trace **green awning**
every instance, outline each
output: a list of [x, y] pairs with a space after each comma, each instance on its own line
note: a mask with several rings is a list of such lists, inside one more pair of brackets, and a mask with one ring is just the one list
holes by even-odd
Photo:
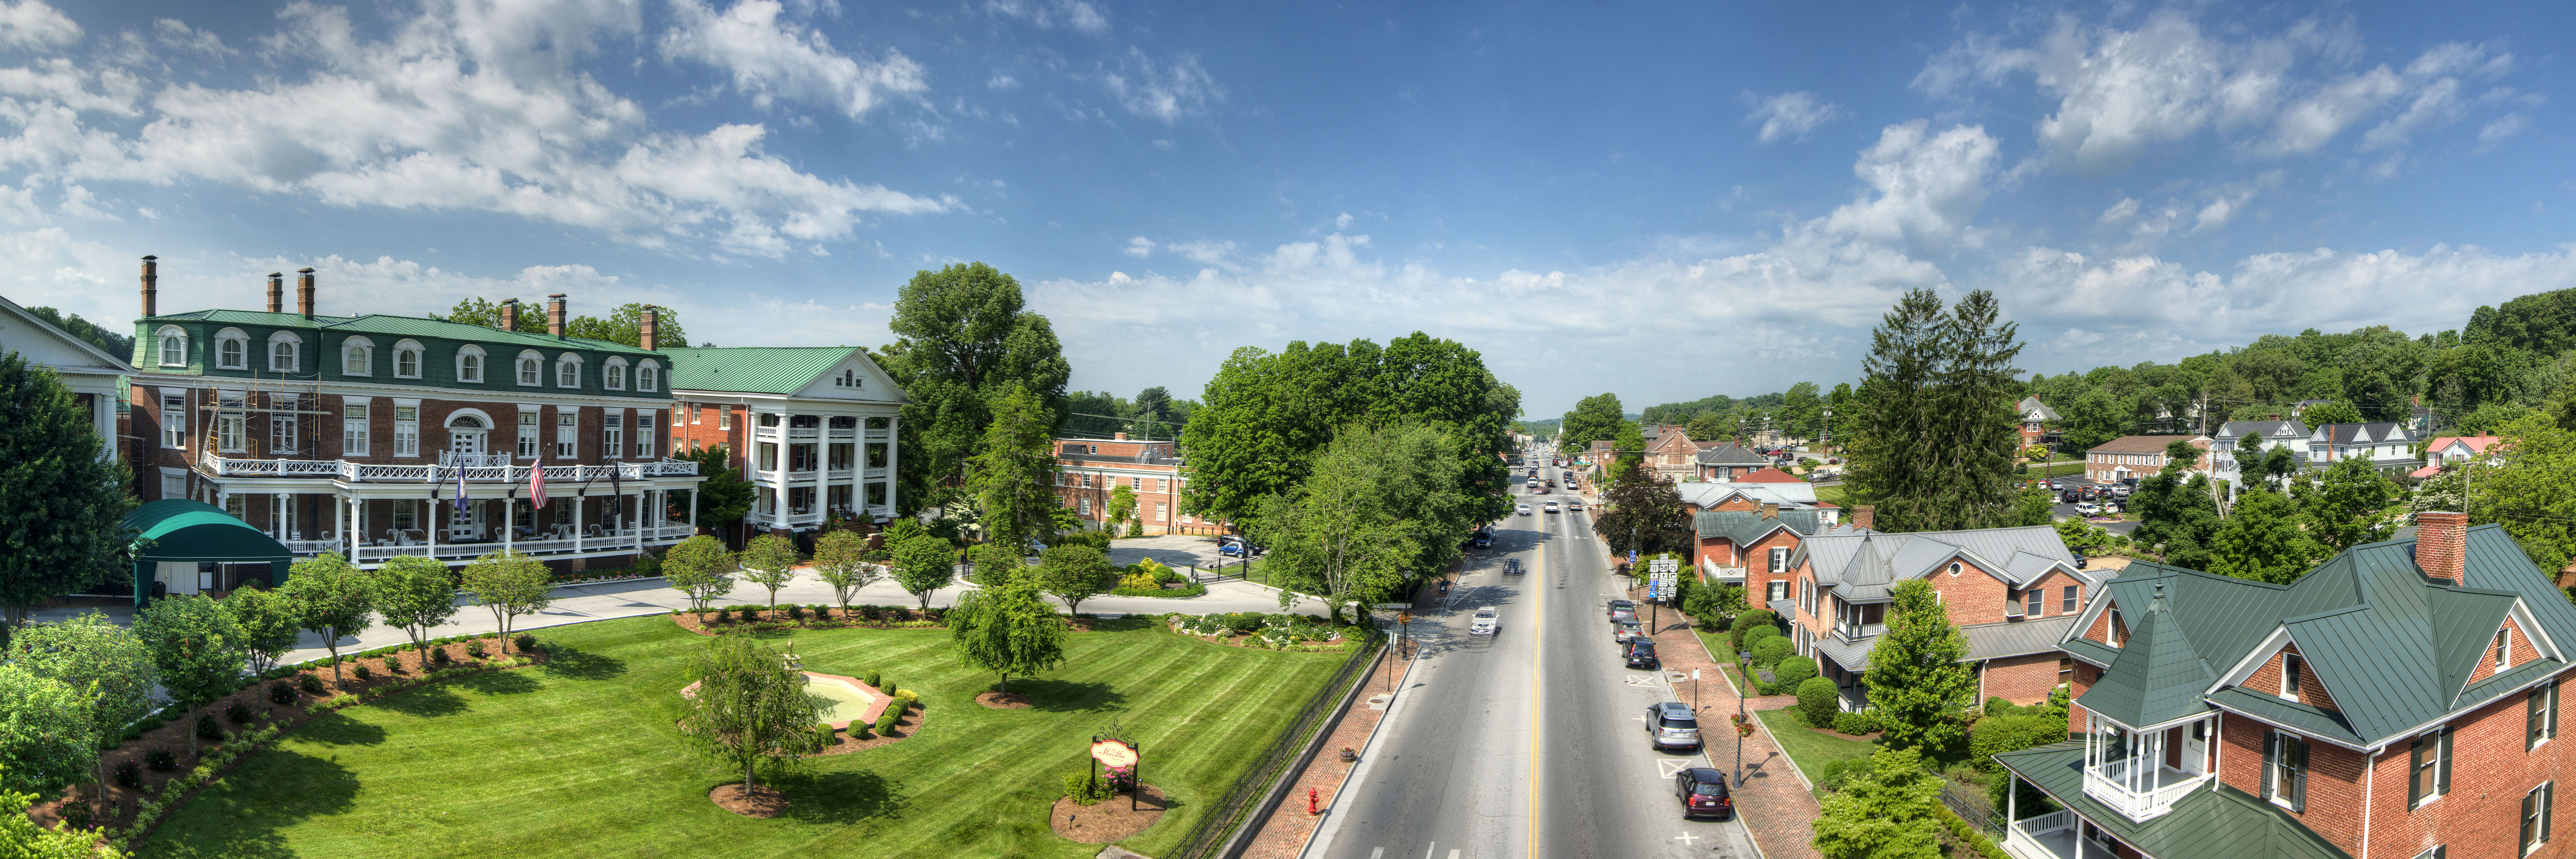
[[193, 500], [168, 499], [144, 503], [121, 523], [153, 543], [136, 555], [137, 562], [291, 563], [291, 552], [272, 537], [214, 506]]

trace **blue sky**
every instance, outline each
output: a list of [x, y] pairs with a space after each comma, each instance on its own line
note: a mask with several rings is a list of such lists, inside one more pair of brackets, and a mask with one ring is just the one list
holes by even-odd
[[432, 313], [463, 297], [569, 293], [577, 313], [635, 300], [675, 307], [693, 337], [726, 345], [881, 344], [894, 292], [916, 269], [980, 259], [1015, 274], [1064, 339], [1081, 389], [1195, 391], [1233, 348], [1430, 332], [1468, 343], [1545, 418], [1605, 389], [1641, 405], [1851, 379], [1875, 319], [1904, 288], [1995, 289], [2030, 343], [2022, 366], [2048, 372], [2175, 358], [2277, 332], [2387, 324], [2414, 333], [2459, 327], [2474, 306], [2576, 284], [2576, 129], [2568, 122], [2570, 4], [2069, 5], [1742, 11], [1711, 4], [1135, 4], [1018, 0], [921, 5], [701, 0], [262, 5], [0, 0], [0, 247], [0, 295], [122, 323], [134, 314], [134, 258], [161, 256], [164, 309], [258, 306], [267, 271], [319, 268], [324, 312]]

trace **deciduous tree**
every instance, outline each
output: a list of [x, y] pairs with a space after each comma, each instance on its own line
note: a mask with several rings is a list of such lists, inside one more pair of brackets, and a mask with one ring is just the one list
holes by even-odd
[[955, 545], [924, 533], [915, 533], [896, 542], [892, 550], [892, 565], [896, 582], [918, 599], [922, 610], [927, 612], [932, 594], [939, 588], [949, 585], [955, 577]]
[[758, 788], [758, 769], [763, 762], [787, 764], [797, 757], [820, 749], [814, 728], [827, 701], [806, 693], [803, 673], [787, 667], [781, 653], [742, 635], [716, 636], [692, 656], [687, 671], [698, 687], [682, 697], [681, 732], [690, 748], [711, 759], [742, 769], [746, 791]]
[[1001, 675], [998, 690], [1007, 693], [1007, 677], [1013, 673], [1033, 675], [1062, 663], [1068, 624], [1043, 599], [1034, 583], [1016, 582], [999, 587], [978, 589], [964, 593], [945, 616], [959, 660], [968, 667], [995, 671]]
[[1569, 455], [1579, 455], [1590, 449], [1592, 441], [1614, 440], [1627, 422], [1619, 398], [1612, 392], [1580, 399], [1574, 409], [1564, 414], [1557, 438], [1559, 452]]
[[1675, 484], [1647, 469], [1634, 468], [1621, 472], [1601, 499], [1603, 508], [1593, 516], [1594, 531], [1620, 557], [1632, 551], [1644, 555], [1667, 551], [1690, 552], [1695, 546], [1695, 531]]
[[908, 515], [926, 506], [942, 506], [956, 495], [945, 482], [961, 476], [991, 421], [996, 397], [1016, 384], [1035, 397], [1048, 432], [1060, 423], [1070, 369], [1047, 317], [1025, 309], [1021, 288], [1014, 278], [980, 262], [918, 272], [901, 290], [889, 328], [902, 340], [879, 350], [880, 364], [910, 396], [899, 423], [900, 513]]
[[1056, 458], [1052, 443], [1053, 416], [1040, 396], [1015, 382], [997, 392], [988, 409], [990, 420], [968, 465], [966, 489], [976, 500], [987, 539], [1023, 551], [1030, 541], [1050, 534], [1052, 512], [1062, 506], [1055, 493]]
[[710, 528], [725, 529], [741, 521], [751, 508], [756, 490], [743, 476], [742, 471], [731, 466], [731, 450], [722, 444], [691, 451], [673, 451], [671, 457], [699, 463], [699, 475], [703, 478], [696, 488], [675, 496], [675, 503], [685, 507], [690, 502], [685, 493], [692, 490], [698, 494], [695, 502], [698, 522]]
[[104, 447], [89, 409], [79, 404], [52, 369], [34, 365], [15, 351], [0, 351], [0, 464], [0, 532], [0, 628], [0, 645], [26, 619], [29, 607], [131, 573], [133, 535], [121, 522], [138, 504], [125, 493], [132, 474], [119, 460], [101, 458]]
[[685, 594], [691, 602], [691, 611], [702, 616], [708, 602], [730, 592], [734, 584], [733, 574], [739, 567], [738, 558], [714, 537], [700, 534], [681, 541], [665, 553], [662, 561], [666, 583]]
[[373, 626], [375, 599], [373, 578], [337, 554], [323, 554], [311, 559], [294, 562], [286, 585], [279, 589], [293, 604], [299, 627], [322, 636], [332, 659], [335, 683], [341, 678], [337, 649], [342, 638], [354, 636]]
[[774, 611], [776, 604], [776, 591], [793, 581], [798, 554], [793, 542], [785, 537], [774, 534], [763, 534], [749, 541], [739, 556], [741, 579], [765, 588], [769, 595], [769, 608]]
[[431, 630], [448, 622], [458, 610], [455, 597], [457, 585], [445, 565], [426, 557], [405, 555], [389, 558], [374, 574], [375, 610], [391, 625], [404, 630], [416, 648], [425, 651]]
[[2466, 510], [2472, 523], [2500, 523], [2542, 571], [2563, 570], [2576, 556], [2576, 503], [2576, 431], [2558, 426], [2547, 413], [2536, 413], [2511, 422], [2499, 433], [2502, 439], [2489, 449], [2493, 460], [2474, 460], [2465, 472]]
[[[242, 675], [246, 654], [237, 629], [211, 598], [193, 594], [152, 600], [136, 616], [135, 633], [151, 656], [155, 677], [169, 696], [189, 707], [191, 724], [216, 697], [231, 691], [234, 684]], [[198, 749], [195, 734], [190, 732], [192, 757]]]
[[2344, 458], [2318, 474], [2313, 482], [2304, 480], [2294, 487], [2293, 500], [2298, 508], [2306, 535], [2320, 545], [2320, 554], [2328, 557], [2357, 545], [2385, 540], [2393, 533], [2396, 524], [2388, 510], [2402, 490], [2394, 482], [2378, 472], [2367, 458]]
[[48, 796], [89, 776], [98, 758], [98, 728], [94, 711], [82, 693], [63, 682], [38, 675], [18, 664], [0, 664], [0, 790], [26, 791]]
[[1347, 429], [1314, 461], [1309, 474], [1293, 495], [1266, 498], [1254, 520], [1254, 538], [1270, 550], [1262, 564], [1280, 587], [1283, 608], [1298, 592], [1322, 596], [1337, 619], [1345, 603], [1373, 603], [1399, 589], [1407, 577], [1439, 567], [1458, 555], [1458, 545], [1482, 512], [1482, 505], [1461, 496], [1452, 442], [1440, 432], [1420, 425], [1370, 430], [1355, 425]]
[[[0, 793], [0, 855], [16, 859], [96, 859], [109, 854], [99, 849], [97, 832], [65, 826], [49, 829], [39, 827], [26, 813], [38, 797], [33, 793], [9, 791]], [[120, 851], [114, 854], [115, 859], [124, 859], [129, 855]]]
[[2312, 428], [2320, 425], [2342, 423], [2360, 423], [2364, 421], [2361, 412], [2353, 403], [2338, 401], [2312, 405], [2300, 414], [2301, 421]]
[[[88, 721], [101, 736], [121, 730], [150, 711], [156, 678], [150, 650], [138, 635], [97, 612], [87, 612], [61, 622], [35, 624], [22, 630], [11, 642], [4, 661], [39, 676], [70, 687], [88, 709]], [[90, 781], [100, 784], [105, 778], [95, 754], [91, 755]], [[0, 713], [13, 712], [9, 706], [0, 704]], [[0, 757], [0, 769], [8, 768], [5, 757]]]
[[1874, 752], [1868, 773], [1849, 779], [1841, 790], [1827, 795], [1814, 825], [1813, 847], [1826, 859], [1938, 859], [1945, 854], [1939, 844], [1940, 821], [1933, 807], [1939, 802], [1940, 779], [1925, 771], [1918, 747], [1890, 745]]
[[1872, 707], [1882, 713], [1885, 735], [1891, 745], [1922, 749], [1945, 750], [1961, 736], [1958, 714], [1973, 702], [1976, 680], [1965, 662], [1968, 642], [1952, 622], [1931, 586], [1919, 579], [1896, 585], [1885, 631], [1869, 658], [1869, 670], [1863, 675]]
[[1088, 545], [1051, 546], [1043, 554], [1034, 580], [1039, 588], [1063, 601], [1068, 614], [1078, 613], [1078, 604], [1090, 596], [1115, 587], [1119, 579], [1118, 571], [1100, 551]]
[[280, 591], [245, 587], [228, 594], [218, 605], [232, 620], [239, 634], [253, 673], [265, 673], [299, 643], [302, 630], [297, 606], [291, 598]]
[[2299, 517], [2293, 503], [2283, 493], [2259, 488], [2238, 498], [2212, 539], [2208, 572], [2276, 584], [2288, 584], [2304, 574], [2320, 557], [2320, 546], [2299, 528]]
[[869, 550], [865, 538], [852, 531], [834, 530], [823, 535], [817, 542], [812, 567], [818, 579], [834, 588], [837, 603], [846, 616], [851, 601], [861, 589], [885, 576], [884, 568], [868, 560]]
[[467, 564], [461, 576], [462, 589], [493, 613], [503, 645], [503, 653], [510, 652], [510, 638], [515, 617], [541, 612], [551, 604], [552, 576], [543, 562], [524, 554], [505, 550], [479, 556]]

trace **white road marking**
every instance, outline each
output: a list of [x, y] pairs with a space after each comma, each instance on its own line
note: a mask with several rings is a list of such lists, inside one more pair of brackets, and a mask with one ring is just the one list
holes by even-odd
[[1424, 859], [1431, 859], [1433, 852], [1436, 848], [1436, 842], [1427, 845]]
[[1651, 675], [1632, 675], [1627, 677], [1627, 685], [1634, 687], [1655, 687], [1659, 685], [1655, 676]]
[[1656, 762], [1658, 766], [1660, 777], [1672, 778], [1689, 769], [1701, 762], [1694, 759], [1664, 759], [1658, 758]]
[[1371, 855], [1371, 859], [1383, 859], [1385, 848], [1381, 846], [1374, 849]]
[[1685, 842], [1686, 847], [1692, 845], [1699, 837], [1686, 832], [1680, 836], [1676, 836], [1675, 840], [1681, 840]]
[[1447, 859], [1460, 859], [1462, 850], [1458, 849], [1452, 849], [1447, 855]]

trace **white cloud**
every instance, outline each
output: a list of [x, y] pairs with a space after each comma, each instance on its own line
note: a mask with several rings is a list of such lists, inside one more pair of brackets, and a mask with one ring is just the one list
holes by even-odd
[[1019, 84], [1018, 79], [1006, 74], [995, 73], [987, 82], [987, 88], [996, 91], [1004, 91], [1017, 88]]
[[[1746, 123], [1759, 121], [1761, 127], [1757, 136], [1761, 142], [1768, 143], [1786, 139], [1803, 139], [1809, 132], [1844, 115], [1846, 111], [1842, 106], [1822, 99], [1813, 92], [1788, 92], [1762, 101], [1745, 119]], [[1754, 98], [1750, 92], [1745, 94], [1749, 100]]]
[[225, 45], [219, 36], [208, 31], [194, 29], [182, 21], [169, 18], [156, 19], [154, 30], [156, 39], [161, 46], [179, 51], [201, 55], [220, 60], [240, 53]]
[[736, 90], [751, 95], [758, 106], [766, 108], [773, 98], [781, 97], [825, 105], [855, 119], [891, 94], [915, 93], [927, 89], [924, 68], [899, 52], [889, 50], [883, 59], [864, 61], [839, 53], [816, 28], [780, 19], [785, 7], [773, 0], [740, 0], [721, 14], [695, 0], [670, 0], [674, 23], [661, 39], [660, 48], [665, 58], [694, 60], [731, 73]]
[[1347, 229], [1354, 220], [1351, 214], [1346, 212], [1338, 215], [1334, 220], [1336, 230]]
[[68, 45], [78, 41], [82, 34], [81, 28], [66, 15], [38, 0], [19, 0], [19, 2], [0, 2], [0, 46], [26, 48], [41, 48]]
[[1187, 115], [1204, 111], [1209, 103], [1223, 100], [1224, 90], [1200, 65], [1194, 55], [1184, 54], [1169, 63], [1157, 63], [1140, 50], [1130, 49], [1115, 69], [1103, 67], [1097, 76], [1112, 97], [1132, 113], [1157, 119], [1170, 124]]
[[2126, 222], [2135, 218], [2140, 210], [2140, 202], [2134, 198], [2123, 198], [2120, 202], [2106, 209], [2097, 220], [2097, 224], [2110, 225]]
[[1825, 228], [1865, 240], [1926, 253], [1942, 252], [1963, 239], [1972, 239], [1967, 226], [1987, 195], [1986, 181], [1995, 174], [1999, 143], [1980, 127], [1959, 126], [1931, 135], [1924, 120], [1884, 127], [1880, 141], [1862, 153], [1853, 170], [1878, 193], [1839, 208], [1825, 219]]
[[1038, 0], [988, 0], [985, 9], [998, 15], [1024, 20], [1045, 30], [1060, 25], [1092, 34], [1104, 33], [1110, 28], [1107, 19], [1095, 6], [1082, 0], [1059, 0], [1049, 3]]
[[1121, 250], [1124, 254], [1139, 258], [1145, 258], [1150, 256], [1156, 248], [1156, 242], [1142, 236], [1130, 238], [1126, 247]]
[[2492, 121], [2482, 128], [2478, 135], [2482, 150], [2490, 149], [2524, 130], [2529, 125], [2529, 120], [2519, 113], [2509, 113]]

